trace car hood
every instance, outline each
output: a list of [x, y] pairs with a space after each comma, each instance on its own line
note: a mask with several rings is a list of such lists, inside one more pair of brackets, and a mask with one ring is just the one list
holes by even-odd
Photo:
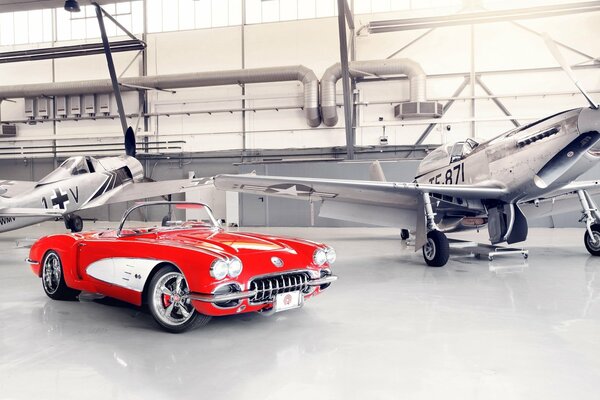
[[175, 242], [181, 245], [218, 253], [226, 253], [241, 256], [259, 252], [280, 252], [296, 254], [295, 250], [282, 241], [272, 237], [257, 234], [204, 230], [185, 230], [187, 231], [172, 232], [159, 234], [159, 240], [163, 240]]

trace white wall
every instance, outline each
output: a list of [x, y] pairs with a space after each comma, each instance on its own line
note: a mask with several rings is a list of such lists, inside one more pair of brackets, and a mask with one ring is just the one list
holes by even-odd
[[[243, 50], [241, 27], [232, 27], [154, 34], [148, 36], [148, 75], [242, 68], [242, 51], [246, 68], [266, 67], [301, 64], [313, 69], [319, 79], [326, 68], [339, 60], [336, 17], [322, 19], [251, 25], [245, 27]], [[344, 145], [343, 119], [340, 111], [340, 122], [336, 128], [319, 127], [313, 130], [307, 126], [301, 109], [247, 112], [245, 145], [248, 149], [334, 146]], [[506, 22], [475, 26], [475, 64], [477, 71], [557, 66], [541, 39]], [[586, 105], [582, 96], [519, 97], [518, 94], [576, 90], [562, 72], [484, 75], [483, 79], [494, 93], [516, 95], [502, 100], [509, 110], [523, 122], [569, 108]], [[241, 112], [153, 117], [148, 134], [159, 139], [185, 139], [185, 152], [243, 148], [243, 121]], [[403, 123], [393, 117], [393, 105], [408, 98], [407, 80], [392, 80], [374, 83], [363, 83], [358, 86], [360, 102], [390, 101], [388, 104], [360, 106], [357, 145], [377, 145], [384, 125], [391, 144], [412, 144], [428, 125], [408, 121]], [[465, 26], [438, 29], [396, 56], [412, 58], [420, 63], [428, 74], [465, 73], [470, 69], [470, 28]], [[150, 112], [188, 112], [242, 108], [241, 87], [227, 86], [178, 90], [176, 94], [157, 92], [150, 93]], [[598, 13], [591, 13], [526, 21], [522, 23], [538, 31], [547, 31], [555, 38], [592, 55], [600, 55], [600, 43], [596, 40]], [[246, 107], [302, 106], [302, 86], [298, 81], [246, 85]], [[420, 35], [422, 30], [381, 34], [361, 34], [356, 40], [356, 59], [361, 60], [385, 58]], [[56, 123], [57, 139], [78, 137], [93, 141], [114, 141], [121, 136], [117, 119]], [[103, 56], [55, 60], [54, 77], [56, 81], [109, 78]], [[52, 81], [52, 61], [0, 65], [0, 85]], [[459, 122], [470, 118], [470, 101], [459, 100], [455, 103], [441, 122], [453, 126], [448, 135], [438, 125], [425, 143], [457, 140], [471, 133], [469, 122]], [[477, 100], [475, 136], [490, 137], [513, 127], [491, 100]], [[451, 96], [463, 77], [429, 78], [427, 88], [429, 98], [445, 98]], [[19, 126], [19, 140], [37, 139], [35, 143], [47, 143], [55, 132], [51, 123]], [[600, 90], [600, 75], [597, 70], [581, 70], [575, 72], [587, 90]], [[23, 103], [19, 101], [15, 104], [2, 102], [2, 120], [23, 119]], [[126, 113], [138, 113], [137, 94], [128, 92], [125, 96]], [[135, 54], [115, 54], [116, 70], [122, 72]], [[388, 19], [400, 15], [357, 16], [357, 25], [361, 26], [369, 19]], [[583, 61], [581, 57], [563, 49], [564, 56], [572, 63]], [[137, 60], [124, 76], [139, 75], [140, 66]], [[468, 86], [461, 95], [468, 96], [471, 90]], [[341, 85], [338, 85], [338, 101], [341, 102]], [[478, 87], [475, 95], [485, 95]]]

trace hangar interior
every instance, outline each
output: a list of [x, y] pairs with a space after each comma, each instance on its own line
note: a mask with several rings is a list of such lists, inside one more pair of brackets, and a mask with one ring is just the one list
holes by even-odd
[[[62, 222], [47, 222], [0, 235], [1, 268], [5, 290], [0, 293], [0, 399], [77, 398], [84, 389], [90, 398], [154, 398], [165, 395], [189, 398], [203, 393], [213, 398], [412, 398], [427, 399], [442, 395], [460, 399], [596, 398], [600, 388], [600, 308], [598, 303], [600, 260], [589, 255], [581, 243], [585, 228], [578, 210], [530, 222], [530, 237], [516, 247], [529, 249], [529, 259], [511, 255], [491, 261], [453, 253], [447, 266], [438, 269], [426, 268], [413, 248], [400, 241], [400, 230], [319, 217], [320, 204], [252, 194], [217, 191], [202, 193], [192, 190], [172, 198], [205, 201], [226, 224], [268, 233], [302, 237], [331, 244], [339, 255], [334, 268], [340, 279], [326, 293], [300, 309], [266, 318], [248, 314], [226, 317], [211, 325], [173, 338], [153, 328], [150, 316], [136, 308], [86, 297], [75, 303], [48, 300], [24, 261], [28, 251], [23, 242], [65, 230]], [[600, 1], [391, 0], [108, 0], [98, 2], [132, 37], [105, 18], [127, 123], [134, 130], [145, 178], [155, 181], [234, 174], [368, 180], [371, 162], [379, 160], [388, 182], [412, 182], [420, 161], [440, 145], [470, 138], [484, 141], [544, 117], [587, 104], [544, 43], [544, 33], [556, 43], [583, 88], [596, 100], [600, 91], [598, 28]], [[31, 1], [0, 0], [0, 180], [39, 181], [72, 155], [117, 156], [125, 153], [117, 103], [102, 50], [95, 6], [84, 0], [78, 13], [67, 13], [62, 0]], [[133, 201], [82, 211], [86, 230], [114, 226]], [[487, 242], [486, 228], [456, 236], [467, 241]], [[600, 167], [588, 169], [579, 179], [598, 179]], [[344, 3], [346, 18], [339, 18], [338, 5]]]

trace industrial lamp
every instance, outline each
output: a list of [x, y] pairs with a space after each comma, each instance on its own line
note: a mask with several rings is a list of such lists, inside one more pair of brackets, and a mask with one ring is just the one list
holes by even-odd
[[64, 5], [64, 9], [69, 12], [80, 12], [80, 7], [77, 0], [66, 0]]

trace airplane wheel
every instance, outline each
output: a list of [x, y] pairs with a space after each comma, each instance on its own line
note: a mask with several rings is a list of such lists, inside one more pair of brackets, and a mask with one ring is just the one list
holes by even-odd
[[593, 233], [593, 236], [597, 243], [593, 243], [588, 231], [586, 230], [584, 237], [584, 243], [586, 248], [591, 255], [596, 256], [600, 256], [600, 224], [594, 224], [590, 227]]
[[75, 290], [68, 287], [64, 279], [62, 263], [59, 255], [54, 251], [49, 251], [44, 257], [42, 264], [42, 282], [43, 288], [47, 296], [55, 300], [74, 300], [79, 295], [80, 291]]
[[405, 229], [402, 229], [401, 232], [401, 238], [402, 240], [406, 240], [410, 238], [409, 230]]
[[71, 214], [64, 217], [65, 225], [67, 229], [72, 230], [70, 231], [74, 233], [81, 232], [83, 229], [83, 221], [81, 217], [75, 214]]
[[435, 267], [440, 267], [445, 265], [449, 258], [449, 243], [445, 234], [436, 230], [434, 230], [427, 233], [427, 241], [423, 247], [423, 256], [428, 266]]
[[165, 330], [172, 333], [180, 333], [186, 330], [204, 325], [210, 321], [211, 317], [197, 312], [189, 298], [190, 291], [185, 278], [182, 273], [173, 266], [168, 265], [159, 269], [152, 278], [147, 289], [147, 298], [148, 306], [153, 317], [158, 324]]

